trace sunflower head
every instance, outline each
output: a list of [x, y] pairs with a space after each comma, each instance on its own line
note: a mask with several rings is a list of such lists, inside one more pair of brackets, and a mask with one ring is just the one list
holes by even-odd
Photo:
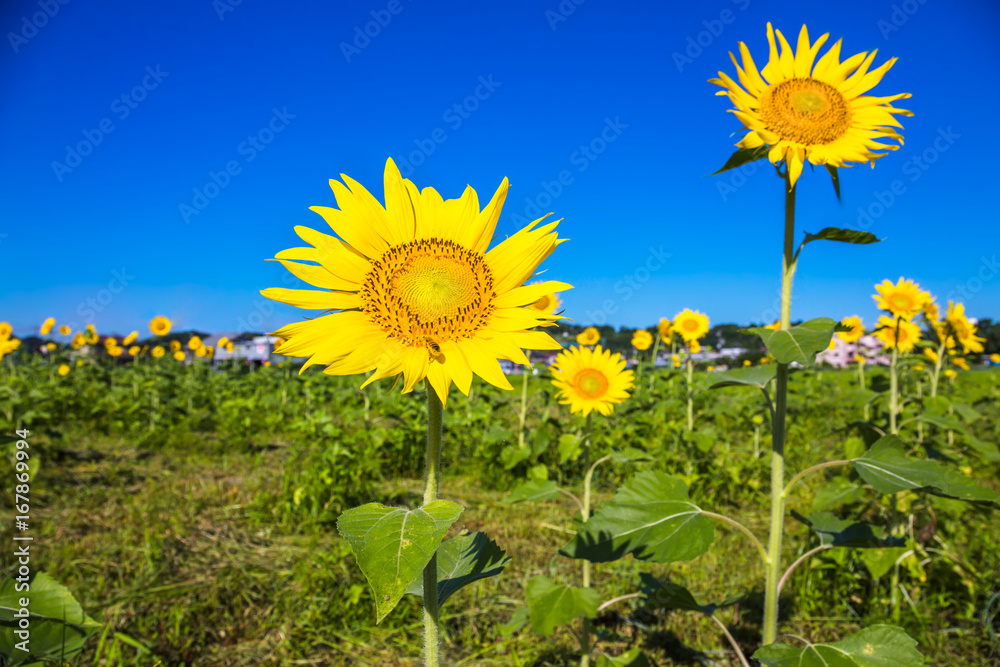
[[140, 346], [135, 345], [128, 347], [128, 354], [134, 357], [139, 355], [141, 350]]
[[956, 304], [949, 300], [945, 322], [953, 337], [962, 346], [964, 354], [975, 353], [981, 353], [985, 350], [982, 344], [986, 339], [976, 335], [977, 329], [976, 325], [966, 317], [963, 303]]
[[877, 293], [871, 296], [875, 299], [878, 308], [888, 311], [896, 318], [911, 319], [921, 312], [926, 301], [926, 295], [913, 280], [901, 278], [895, 285], [887, 279], [875, 286]]
[[880, 98], [866, 95], [895, 63], [895, 58], [870, 71], [877, 51], [860, 53], [840, 62], [841, 40], [817, 60], [819, 51], [830, 35], [824, 34], [811, 44], [805, 24], [801, 28], [794, 51], [782, 33], [768, 24], [769, 60], [759, 72], [746, 44], [739, 43], [742, 67], [734, 54], [729, 54], [736, 68], [738, 82], [723, 72], [709, 82], [724, 88], [716, 94], [729, 97], [736, 108], [731, 110], [748, 132], [736, 146], [745, 149], [761, 149], [767, 146], [769, 160], [776, 165], [786, 163], [791, 186], [795, 185], [806, 160], [813, 164], [839, 167], [858, 162], [871, 162], [900, 146], [893, 143], [879, 143], [884, 139], [902, 144], [903, 138], [897, 131], [901, 126], [895, 115], [912, 116], [912, 112], [893, 107], [891, 102], [911, 97], [908, 92]]
[[61, 364], [58, 369], [58, 374], [61, 376], [66, 376], [70, 372], [71, 368], [66, 364]]
[[228, 345], [229, 341], [228, 337], [222, 337], [217, 341], [216, 346], [220, 348], [224, 348]]
[[637, 350], [642, 351], [649, 349], [653, 342], [653, 336], [648, 330], [636, 330], [633, 335], [631, 342], [632, 346]]
[[110, 336], [105, 338], [103, 342], [104, 346], [108, 349], [118, 346], [118, 342], [116, 338]]
[[203, 347], [200, 337], [196, 335], [192, 335], [189, 339], [187, 343], [187, 348], [193, 351], [196, 351]]
[[151, 353], [154, 358], [162, 358], [165, 354], [165, 347], [158, 345], [152, 348]]
[[118, 357], [122, 355], [124, 351], [123, 347], [118, 346], [114, 346], [107, 349], [108, 354], [113, 357]]
[[558, 311], [562, 304], [560, 297], [555, 293], [550, 293], [541, 296], [537, 301], [527, 306], [528, 310], [534, 310], [544, 314], [553, 314]]
[[343, 182], [329, 181], [339, 208], [313, 207], [338, 236], [330, 236], [301, 226], [295, 229], [307, 246], [281, 251], [275, 258], [295, 275], [320, 290], [266, 289], [262, 295], [297, 307], [332, 311], [326, 315], [286, 326], [272, 334], [285, 339], [279, 354], [308, 357], [301, 370], [315, 364], [326, 365], [325, 373], [344, 376], [375, 371], [362, 386], [379, 379], [403, 375], [403, 392], [409, 392], [425, 377], [444, 403], [452, 381], [467, 395], [474, 374], [501, 388], [512, 389], [496, 360], [503, 358], [525, 366], [530, 364], [522, 349], [560, 349], [560, 344], [536, 328], [563, 318], [528, 307], [546, 295], [572, 287], [554, 280], [526, 286], [542, 262], [561, 241], [555, 231], [558, 222], [535, 221], [490, 249], [508, 186], [505, 178], [487, 205], [481, 210], [477, 193], [468, 186], [460, 199], [446, 200], [432, 188], [421, 190], [402, 177], [391, 158], [384, 171], [385, 206], [375, 199], [362, 185], [342, 174]]
[[72, 332], [71, 328], [67, 325], [61, 325], [58, 329], [58, 333], [63, 336], [69, 336]]
[[846, 318], [841, 322], [844, 326], [849, 327], [851, 331], [843, 332], [837, 332], [837, 336], [842, 340], [848, 343], [856, 342], [864, 335], [865, 331], [862, 319], [858, 316], [854, 315]]
[[867, 360], [864, 356], [860, 354], [856, 354], [854, 357], [855, 362], [860, 365], [864, 365], [865, 364]]
[[45, 336], [49, 334], [53, 328], [55, 324], [55, 319], [49, 316], [43, 323], [40, 328], [40, 335]]
[[689, 344], [701, 338], [707, 334], [709, 330], [709, 317], [697, 311], [686, 309], [676, 315], [673, 321], [674, 330]]
[[689, 343], [689, 352], [692, 354], [696, 354], [700, 353], [701, 349], [701, 345], [698, 340], [694, 340]]
[[907, 353], [914, 349], [921, 336], [921, 330], [918, 325], [906, 319], [900, 318], [895, 319], [887, 316], [881, 316], [878, 321], [878, 328], [875, 333], [875, 337], [884, 343], [886, 349], [898, 348], [900, 353]]
[[72, 339], [70, 344], [73, 349], [80, 349], [87, 343], [85, 335], [81, 332], [77, 332]]
[[559, 354], [552, 368], [553, 384], [559, 391], [557, 395], [561, 404], [569, 405], [571, 413], [582, 412], [585, 416], [595, 410], [604, 416], [612, 413], [614, 404], [619, 404], [626, 400], [633, 385], [633, 371], [625, 370], [626, 362], [619, 354], [612, 354], [599, 345], [594, 349], [584, 346], [570, 348]]
[[129, 346], [137, 340], [138, 336], [138, 331], [133, 331], [127, 336], [125, 338], [122, 342], [122, 346]]
[[9, 322], [0, 322], [0, 340], [5, 340], [11, 337], [12, 331], [12, 327]]
[[587, 346], [592, 346], [597, 345], [600, 341], [601, 335], [599, 331], [596, 327], [591, 326], [584, 329], [581, 333], [576, 336], [576, 341], [578, 345]]
[[948, 379], [952, 381], [957, 378], [958, 374], [954, 369], [949, 368], [944, 370], [943, 375]]
[[173, 358], [177, 361], [184, 361], [186, 356], [184, 352], [182, 350], [178, 350], [173, 353]]
[[173, 340], [169, 342], [169, 347], [171, 352], [177, 352], [181, 350], [182, 346], [179, 340]]
[[670, 344], [672, 340], [673, 330], [672, 322], [666, 318], [661, 318], [658, 324], [658, 330], [662, 343]]
[[955, 357], [951, 358], [951, 363], [955, 366], [962, 369], [967, 371], [971, 369], [967, 361], [964, 357]]
[[171, 321], [166, 316], [156, 316], [150, 321], [149, 326], [151, 333], [156, 336], [163, 336], [168, 335], [172, 327]]
[[933, 348], [929, 347], [923, 348], [923, 353], [931, 362], [937, 363], [939, 359], [939, 355]]

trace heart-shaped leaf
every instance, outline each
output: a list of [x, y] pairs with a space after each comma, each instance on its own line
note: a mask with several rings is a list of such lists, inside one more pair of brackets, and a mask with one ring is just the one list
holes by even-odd
[[911, 638], [900, 628], [886, 625], [876, 625], [864, 629], [854, 635], [836, 642], [829, 643], [809, 644], [800, 647], [777, 643], [762, 647], [752, 657], [766, 667], [919, 667], [924, 664], [922, 656], [916, 648], [917, 642]]
[[577, 534], [560, 552], [564, 555], [593, 562], [607, 562], [619, 559], [630, 553], [638, 559], [664, 563], [692, 559], [705, 553], [712, 542], [714, 531], [712, 522], [701, 514], [703, 510], [689, 500], [687, 487], [681, 480], [658, 472], [643, 472], [630, 479], [617, 493], [612, 501], [603, 504], [591, 518], [581, 526]]
[[540, 575], [531, 578], [528, 583], [526, 592], [530, 621], [533, 629], [538, 635], [547, 636], [558, 626], [571, 622], [580, 617], [592, 618], [596, 615], [599, 604], [599, 596], [596, 590], [554, 583], [546, 577]]
[[718, 609], [733, 605], [745, 599], [745, 595], [735, 596], [719, 603], [699, 604], [686, 588], [670, 581], [660, 581], [650, 574], [644, 572], [639, 574], [642, 584], [641, 590], [646, 595], [646, 608], [655, 609], [673, 610], [675, 609], [698, 612], [710, 616]]
[[463, 510], [461, 506], [450, 501], [438, 500], [413, 510], [387, 507], [378, 503], [370, 503], [345, 511], [337, 520], [338, 531], [349, 543], [360, 567], [374, 592], [377, 606], [377, 624], [390, 613], [436, 552], [449, 527], [458, 519]]
[[[511, 559], [496, 543], [482, 532], [461, 534], [442, 543], [437, 552], [438, 580], [438, 602], [441, 606], [451, 595], [470, 583], [479, 580], [499, 575]], [[409, 594], [423, 596], [423, 577], [417, 577], [406, 592]]]
[[896, 435], [886, 435], [875, 442], [865, 455], [854, 461], [855, 468], [863, 479], [879, 492], [888, 494], [905, 490], [920, 489], [932, 494], [966, 501], [984, 503], [1000, 509], [1000, 494], [980, 486], [963, 474], [935, 461], [906, 458], [902, 441]]
[[816, 318], [784, 330], [777, 331], [764, 328], [751, 328], [744, 330], [760, 336], [768, 350], [778, 363], [787, 364], [796, 362], [804, 366], [814, 366], [816, 355], [827, 348], [834, 333], [841, 325], [830, 318]]

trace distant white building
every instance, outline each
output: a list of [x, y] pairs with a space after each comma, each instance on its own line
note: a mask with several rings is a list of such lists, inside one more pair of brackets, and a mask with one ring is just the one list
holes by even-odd
[[883, 352], [883, 342], [871, 335], [865, 335], [856, 343], [847, 343], [838, 336], [834, 336], [835, 348], [821, 351], [817, 356], [817, 363], [825, 363], [836, 368], [845, 368], [855, 363], [855, 356], [859, 354], [865, 357], [867, 364], [886, 365], [890, 364], [890, 357]]
[[[233, 340], [239, 334], [230, 334], [220, 333], [203, 339], [204, 344], [216, 347], [214, 361], [226, 361], [234, 359], [252, 362], [258, 362], [269, 361], [274, 350], [277, 337], [266, 335], [260, 335], [244, 340]], [[217, 341], [224, 337], [229, 338], [233, 343], [233, 352], [229, 353], [226, 349], [217, 347]]]

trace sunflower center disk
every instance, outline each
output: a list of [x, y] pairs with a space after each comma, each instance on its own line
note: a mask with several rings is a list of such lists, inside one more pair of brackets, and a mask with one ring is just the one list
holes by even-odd
[[914, 305], [912, 300], [908, 296], [896, 294], [890, 297], [889, 301], [892, 307], [901, 311], [908, 311], [912, 309]]
[[842, 94], [831, 85], [811, 78], [797, 78], [784, 81], [769, 89], [761, 98], [760, 114], [768, 130], [795, 142], [808, 145], [819, 145], [831, 143], [845, 134], [851, 123], [850, 111]]
[[364, 311], [378, 327], [405, 345], [427, 347], [433, 356], [438, 356], [440, 343], [472, 337], [488, 323], [496, 296], [491, 273], [482, 256], [448, 240], [428, 238], [392, 247], [373, 263], [360, 293]]
[[607, 392], [609, 385], [608, 380], [603, 373], [592, 369], [585, 369], [578, 372], [573, 380], [580, 393], [591, 399], [599, 399]]

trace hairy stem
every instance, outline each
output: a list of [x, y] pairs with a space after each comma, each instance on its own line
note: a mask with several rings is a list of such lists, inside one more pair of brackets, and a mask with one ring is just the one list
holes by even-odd
[[[442, 431], [443, 421], [443, 405], [435, 390], [428, 384], [428, 434], [426, 452], [426, 477], [423, 503], [427, 505], [437, 499], [439, 486]], [[423, 576], [423, 610], [425, 649], [425, 666], [430, 667], [439, 667], [439, 611], [437, 589], [437, 563], [435, 554], [424, 569]]]

